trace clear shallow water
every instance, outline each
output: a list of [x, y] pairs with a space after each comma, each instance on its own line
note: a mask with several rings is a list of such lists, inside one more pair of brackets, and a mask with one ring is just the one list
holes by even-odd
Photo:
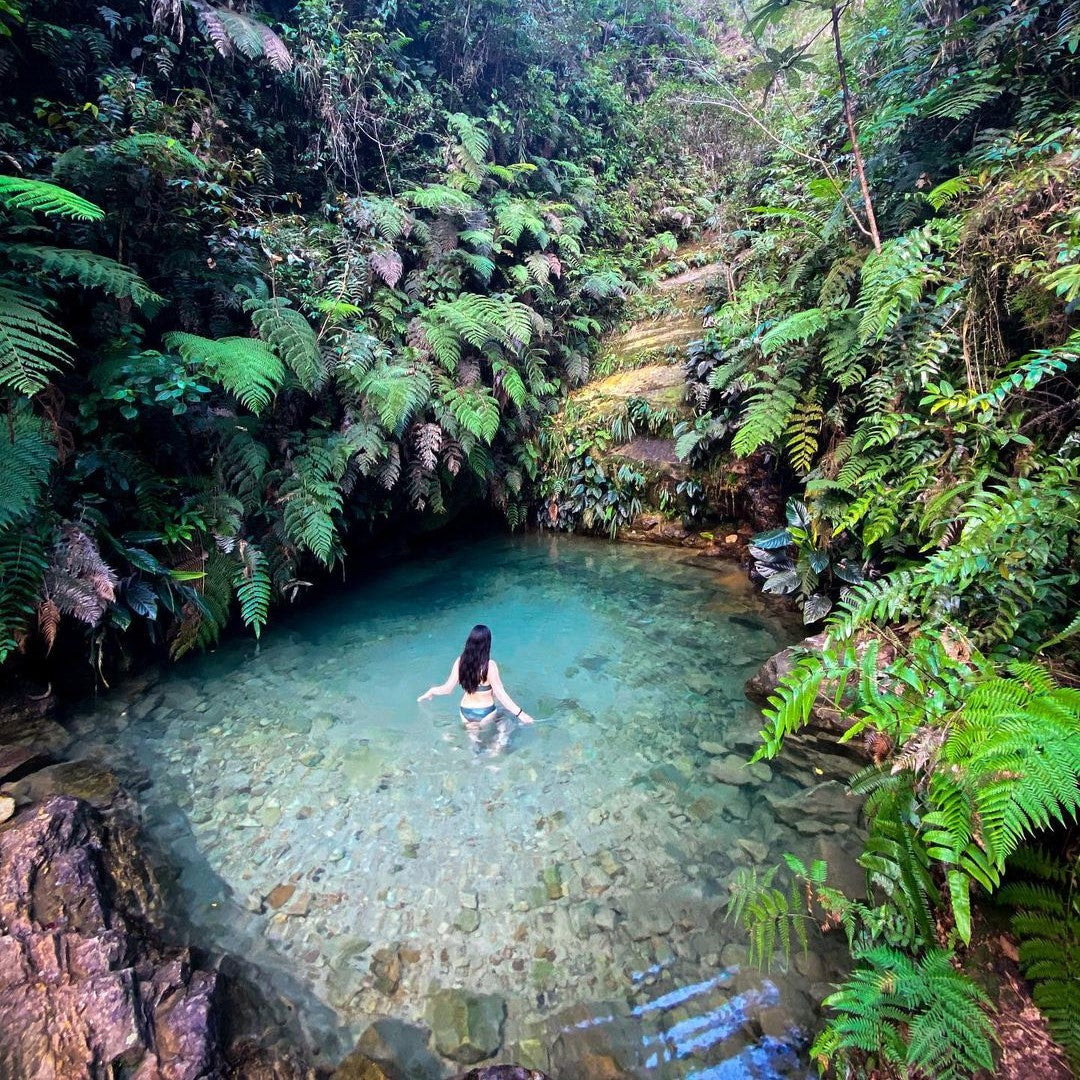
[[[265, 633], [262, 644], [233, 640], [210, 656], [184, 663], [157, 682], [116, 692], [74, 719], [84, 750], [140, 778], [148, 832], [179, 870], [178, 895], [196, 941], [245, 958], [268, 988], [293, 1000], [315, 1039], [358, 1037], [376, 1018], [391, 1017], [411, 1076], [447, 1076], [455, 1069], [421, 1045], [428, 998], [436, 987], [460, 987], [505, 998], [507, 1013], [500, 1058], [546, 1067], [560, 1080], [629, 1076], [709, 1079], [807, 1075], [802, 1036], [833, 972], [829, 957], [815, 954], [791, 971], [764, 976], [745, 969], [739, 932], [722, 918], [727, 882], [738, 865], [771, 864], [787, 849], [814, 858], [823, 844], [852, 835], [849, 824], [804, 822], [790, 807], [816, 779], [805, 762], [728, 777], [718, 766], [727, 752], [748, 756], [760, 718], [741, 693], [747, 675], [792, 635], [763, 608], [738, 569], [680, 552], [561, 537], [494, 539], [386, 572]], [[539, 722], [470, 740], [457, 717], [457, 694], [419, 706], [415, 696], [444, 678], [471, 624], [487, 622], [507, 689]]]

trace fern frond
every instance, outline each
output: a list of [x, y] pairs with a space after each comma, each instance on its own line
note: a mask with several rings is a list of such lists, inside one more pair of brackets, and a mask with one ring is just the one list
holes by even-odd
[[99, 288], [112, 296], [131, 300], [139, 307], [164, 301], [134, 271], [109, 257], [82, 250], [25, 244], [10, 244], [5, 247], [5, 254], [16, 263], [29, 264], [56, 278], [75, 281], [84, 288]]
[[207, 377], [219, 383], [256, 415], [268, 405], [284, 381], [285, 370], [281, 361], [272, 349], [262, 341], [253, 338], [229, 337], [214, 340], [174, 330], [164, 335], [163, 339], [167, 347], [175, 350], [188, 361], [199, 366]]
[[234, 579], [234, 584], [242, 618], [245, 625], [251, 628], [258, 640], [268, 617], [271, 589], [271, 583], [267, 568], [266, 558], [257, 546], [249, 542], [242, 541], [237, 545], [241, 562]]
[[47, 316], [48, 307], [45, 299], [35, 294], [0, 285], [0, 387], [10, 387], [20, 394], [32, 395], [42, 389], [59, 366], [70, 363], [69, 351], [75, 344], [67, 333]]
[[45, 530], [40, 524], [34, 522], [0, 530], [0, 664], [18, 649], [28, 626], [35, 615], [42, 592], [42, 583], [47, 564]]
[[830, 321], [830, 313], [818, 308], [811, 308], [791, 314], [772, 327], [761, 339], [760, 346], [763, 355], [768, 356], [794, 342], [805, 344], [812, 338], [826, 329]]
[[62, 187], [47, 182], [19, 177], [0, 175], [0, 204], [15, 209], [23, 209], [50, 215], [89, 221], [101, 220], [105, 215], [101, 208]]
[[0, 418], [0, 530], [28, 516], [36, 505], [56, 457], [56, 446], [48, 436], [45, 425], [26, 408], [17, 404], [6, 418]]
[[292, 308], [287, 300], [276, 298], [269, 301], [248, 301], [244, 307], [251, 312], [252, 322], [261, 337], [295, 374], [302, 388], [309, 393], [315, 393], [325, 383], [328, 373], [325, 360], [320, 350], [316, 333], [302, 313]]

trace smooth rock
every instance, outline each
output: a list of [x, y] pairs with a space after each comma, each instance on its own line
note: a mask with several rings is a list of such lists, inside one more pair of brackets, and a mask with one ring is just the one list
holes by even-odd
[[35, 801], [62, 794], [85, 800], [98, 809], [108, 809], [121, 793], [116, 776], [110, 771], [89, 761], [74, 761], [52, 765], [31, 774], [16, 783], [13, 790], [16, 797]]
[[376, 1062], [357, 1049], [344, 1059], [331, 1076], [331, 1080], [401, 1080], [401, 1073], [390, 1065]]
[[429, 1000], [427, 1014], [434, 1046], [442, 1056], [467, 1064], [476, 1063], [494, 1055], [501, 1045], [507, 1005], [502, 997], [490, 994], [475, 994], [465, 990], [447, 988], [436, 991]]
[[268, 906], [276, 910], [280, 908], [290, 900], [296, 890], [296, 885], [291, 883], [283, 883], [274, 887], [266, 897], [265, 901]]
[[755, 863], [761, 863], [767, 860], [769, 850], [767, 845], [761, 842], [747, 838], [737, 838], [736, 843], [737, 847], [746, 852]]
[[453, 924], [455, 928], [465, 933], [471, 933], [476, 931], [480, 924], [480, 913], [474, 908], [461, 908]]
[[737, 755], [729, 754], [723, 758], [710, 761], [706, 770], [709, 776], [721, 783], [736, 786], [753, 785], [756, 780], [748, 768], [746, 760]]
[[4, 795], [0, 797], [0, 823], [7, 821], [15, 814], [15, 801], [11, 796]]

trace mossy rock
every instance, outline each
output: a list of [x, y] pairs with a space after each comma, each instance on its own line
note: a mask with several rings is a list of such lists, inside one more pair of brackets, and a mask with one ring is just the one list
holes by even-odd
[[53, 765], [31, 774], [17, 784], [15, 788], [16, 796], [35, 801], [59, 794], [69, 795], [86, 801], [98, 809], [105, 809], [112, 805], [121, 792], [119, 782], [112, 772], [89, 761], [82, 760]]
[[431, 1029], [434, 1046], [442, 1056], [466, 1064], [474, 1064], [494, 1055], [501, 1045], [507, 1005], [501, 996], [486, 994], [475, 994], [465, 990], [447, 988], [436, 991], [428, 1002], [428, 1022]]

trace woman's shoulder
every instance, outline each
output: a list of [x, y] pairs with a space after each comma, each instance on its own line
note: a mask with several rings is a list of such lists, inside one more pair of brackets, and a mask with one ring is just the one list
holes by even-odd
[[488, 660], [487, 670], [490, 676], [491, 673], [498, 674], [498, 665], [496, 661], [492, 658]]

